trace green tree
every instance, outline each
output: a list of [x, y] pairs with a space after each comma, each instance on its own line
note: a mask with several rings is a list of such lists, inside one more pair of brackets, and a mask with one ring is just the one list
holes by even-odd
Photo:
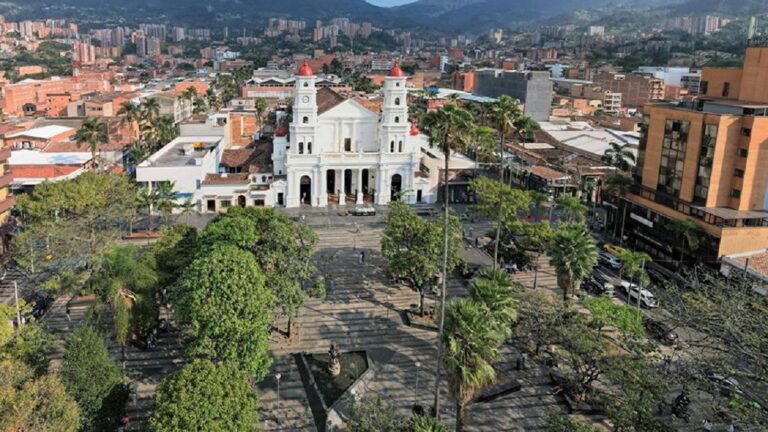
[[44, 375], [36, 378], [31, 369], [23, 363], [18, 361], [0, 360], [0, 426], [0, 430], [7, 431], [76, 432], [81, 427], [80, 411], [76, 402], [67, 393], [57, 375], [53, 374]]
[[[621, 273], [626, 274], [630, 280], [635, 280], [638, 286], [643, 287], [649, 283], [649, 277], [645, 269], [645, 264], [652, 260], [651, 256], [644, 252], [638, 252], [625, 249], [620, 249], [619, 259], [622, 264]], [[638, 307], [640, 300], [638, 296]]]
[[88, 117], [83, 123], [76, 133], [74, 138], [79, 149], [84, 143], [92, 154], [92, 163], [98, 167], [97, 154], [100, 146], [106, 144], [109, 139], [107, 131], [107, 124], [102, 118], [96, 117]]
[[147, 254], [147, 258], [154, 261], [153, 267], [157, 273], [159, 287], [169, 287], [175, 283], [182, 273], [191, 263], [195, 257], [197, 250], [197, 232], [194, 228], [187, 225], [175, 225], [161, 228], [160, 233], [160, 237], [151, 245]]
[[500, 333], [507, 335], [510, 331], [511, 325], [517, 318], [517, 308], [518, 304], [515, 295], [518, 290], [505, 272], [499, 269], [486, 268], [481, 270], [469, 285], [469, 297], [478, 304], [483, 306], [487, 312], [485, 318], [490, 322], [486, 325], [492, 325]]
[[84, 424], [92, 424], [97, 421], [97, 416], [102, 409], [104, 402], [117, 387], [122, 378], [119, 367], [110, 359], [104, 343], [104, 337], [91, 327], [82, 327], [72, 332], [67, 338], [60, 372], [61, 380], [70, 395], [77, 401], [81, 411]]
[[[406, 204], [400, 201], [390, 202], [390, 209], [387, 219], [387, 226], [382, 236], [381, 243], [382, 254], [387, 262], [387, 270], [392, 275], [405, 280], [412, 289], [418, 290], [420, 295], [419, 306], [419, 314], [424, 315], [424, 298], [430, 283], [440, 272], [440, 266], [443, 258], [442, 239], [443, 228], [440, 222], [428, 222], [419, 216]], [[462, 242], [458, 218], [451, 217], [449, 244], [449, 271], [453, 271], [459, 264], [461, 260], [459, 254]]]
[[255, 110], [257, 115], [257, 125], [258, 125], [256, 130], [260, 133], [262, 126], [263, 117], [268, 108], [268, 104], [266, 98], [257, 98], [254, 103]]
[[169, 217], [177, 206], [175, 188], [175, 182], [165, 181], [160, 182], [156, 182], [153, 191], [155, 196], [154, 203], [155, 207], [161, 212], [165, 223], [167, 223]]
[[488, 326], [486, 311], [483, 306], [469, 299], [456, 299], [451, 302], [446, 312], [446, 328], [441, 340], [444, 350], [444, 360], [450, 391], [456, 402], [456, 431], [461, 432], [464, 426], [465, 408], [479, 390], [492, 383], [496, 378], [496, 372], [492, 364], [500, 357], [498, 348], [503, 341], [504, 335], [496, 326]]
[[591, 272], [593, 268], [597, 263], [597, 248], [595, 242], [586, 226], [582, 224], [568, 223], [560, 225], [555, 231], [555, 235], [550, 245], [549, 253], [552, 264], [555, 268], [558, 284], [563, 290], [563, 298], [566, 303], [577, 294], [580, 284]]
[[547, 417], [545, 424], [546, 432], [601, 432], [601, 430], [589, 424], [573, 418], [565, 416], [555, 415], [554, 414]]
[[193, 109], [192, 112], [193, 115], [199, 115], [207, 113], [207, 103], [205, 98], [197, 96], [192, 102]]
[[560, 370], [565, 373], [567, 382], [563, 390], [571, 397], [578, 401], [586, 401], [593, 393], [593, 385], [604, 373], [608, 368], [606, 364], [606, 356], [608, 352], [608, 341], [603, 335], [598, 323], [588, 316], [577, 314], [569, 316], [557, 329], [556, 343], [559, 348], [556, 353], [556, 361]]
[[646, 333], [643, 324], [643, 316], [640, 310], [623, 305], [616, 304], [611, 297], [603, 296], [591, 297], [584, 300], [584, 305], [592, 314], [596, 318], [603, 322], [604, 324], [612, 326], [623, 332], [636, 336], [642, 336]]
[[349, 419], [347, 422], [347, 431], [352, 432], [405, 432], [407, 429], [407, 421], [395, 411], [393, 407], [381, 398], [374, 399], [359, 401], [352, 404], [350, 411]]
[[608, 149], [606, 149], [602, 157], [602, 161], [617, 169], [623, 171], [628, 172], [636, 160], [635, 154], [630, 148], [628, 144], [620, 144], [613, 142], [611, 142]]
[[120, 125], [128, 124], [130, 126], [133, 140], [137, 140], [139, 137], [139, 123], [141, 120], [141, 110], [137, 105], [130, 101], [125, 101], [120, 107], [117, 112], [117, 116], [121, 117]]
[[210, 245], [219, 242], [234, 244], [253, 253], [266, 277], [267, 288], [275, 294], [277, 303], [288, 320], [287, 333], [289, 337], [293, 334], [293, 321], [306, 300], [308, 294], [304, 285], [317, 271], [311, 260], [318, 239], [316, 234], [305, 224], [294, 223], [288, 217], [273, 210], [250, 207], [246, 208], [232, 208], [225, 214], [219, 215], [200, 235], [202, 245]]
[[14, 238], [12, 245], [17, 262], [25, 268], [34, 268], [36, 273], [45, 279], [68, 272], [78, 273], [95, 268], [102, 253], [110, 248], [119, 240], [121, 232], [134, 212], [136, 204], [136, 189], [127, 176], [92, 172], [87, 172], [75, 179], [38, 185], [32, 193], [19, 196], [16, 207], [20, 214], [20, 221], [26, 229]]
[[[623, 245], [625, 223], [626, 219], [627, 204], [624, 198], [629, 191], [630, 191], [634, 181], [629, 177], [620, 175], [615, 175], [606, 179], [606, 191], [620, 199], [620, 203], [623, 206], [620, 235], [620, 245]], [[616, 235], [616, 229], [618, 225], [617, 223], [614, 228], [614, 238]]]
[[562, 306], [556, 303], [548, 293], [540, 291], [522, 291], [517, 293], [515, 297], [518, 301], [518, 319], [513, 328], [513, 334], [526, 343], [520, 347], [529, 352], [536, 358], [540, 355], [541, 349], [552, 344], [556, 339], [557, 329], [561, 322], [563, 314]]
[[[499, 181], [500, 183], [498, 191], [498, 201], [503, 202], [504, 191], [502, 186], [504, 178], [504, 163], [503, 158], [506, 139], [512, 135], [519, 139], [521, 138], [524, 131], [531, 131], [538, 127], [537, 123], [523, 114], [520, 108], [518, 100], [507, 95], [503, 95], [494, 102], [489, 105], [489, 114], [490, 124], [496, 129], [500, 136], [499, 143]], [[498, 252], [501, 232], [497, 229], [496, 234], [494, 250], [494, 266], [498, 265]], [[503, 209], [499, 207], [496, 222], [499, 227], [504, 217]]]
[[[484, 218], [489, 219], [496, 219], [500, 211], [501, 217], [496, 220], [498, 226], [503, 225], [505, 221], [517, 218], [517, 213], [522, 210], [527, 210], [530, 206], [530, 195], [521, 190], [513, 188], [496, 180], [481, 176], [471, 181], [469, 186], [477, 198], [477, 203], [471, 207], [472, 211]], [[496, 249], [495, 252], [498, 258], [498, 252]]]
[[214, 245], [209, 252], [196, 259], [184, 273], [177, 287], [178, 291], [175, 295], [177, 316], [181, 322], [189, 326], [192, 338], [186, 349], [191, 356], [204, 356], [217, 361], [227, 361], [247, 371], [260, 380], [265, 376], [271, 363], [271, 358], [268, 353], [269, 327], [274, 296], [264, 287], [264, 276], [253, 254], [228, 244]]
[[179, 372], [163, 381], [158, 388], [155, 397], [156, 407], [150, 421], [153, 432], [162, 432], [209, 431], [214, 432], [249, 432], [257, 430], [258, 420], [258, 399], [249, 380], [248, 375], [233, 364], [223, 363], [216, 364], [208, 360], [196, 359], [183, 367]]
[[544, 203], [548, 202], [549, 197], [546, 193], [534, 190], [530, 190], [532, 191], [528, 191], [530, 202], [534, 205], [535, 209], [536, 221], [539, 222], [541, 221], [541, 210]]
[[668, 404], [667, 395], [669, 391], [669, 380], [664, 377], [657, 366], [649, 364], [648, 360], [639, 356], [615, 356], [610, 358], [609, 365], [606, 369], [607, 381], [619, 390], [618, 394], [606, 395], [604, 404], [606, 415], [611, 421], [616, 431], [639, 432], [671, 432], [677, 430], [658, 417], [657, 408]]
[[555, 204], [557, 209], [562, 212], [567, 222], [581, 222], [584, 220], [584, 216], [588, 208], [582, 204], [579, 197], [572, 195], [565, 194], [557, 198]]
[[686, 250], [687, 249], [691, 252], [696, 251], [699, 247], [704, 231], [690, 218], [683, 220], [672, 219], [666, 226], [667, 229], [676, 235], [678, 239], [682, 240], [680, 250], [679, 267], [682, 267]]
[[53, 337], [44, 331], [36, 323], [28, 323], [19, 329], [10, 341], [0, 348], [0, 359], [8, 359], [21, 361], [31, 367], [35, 374], [39, 376], [43, 375], [48, 369], [50, 355], [53, 349], [54, 341]]
[[[427, 113], [423, 119], [423, 124], [428, 134], [430, 146], [439, 148], [443, 154], [444, 160], [443, 182], [444, 186], [444, 210], [443, 257], [442, 280], [439, 333], [441, 339], [443, 335], [446, 300], [449, 257], [449, 210], [450, 204], [449, 199], [450, 193], [449, 170], [451, 153], [463, 150], [471, 140], [471, 133], [474, 128], [472, 114], [453, 103], [448, 103], [437, 110]], [[438, 343], [438, 350], [435, 389], [435, 401], [434, 405], [436, 416], [439, 416], [439, 386], [441, 373], [440, 369], [442, 365], [442, 344]]]
[[197, 87], [191, 86], [182, 91], [182, 92], [180, 96], [180, 99], [190, 102], [194, 101], [199, 95], [196, 88]]

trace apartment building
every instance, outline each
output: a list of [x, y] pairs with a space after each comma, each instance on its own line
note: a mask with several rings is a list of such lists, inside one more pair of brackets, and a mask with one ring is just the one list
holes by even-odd
[[[700, 97], [691, 103], [667, 104], [653, 104], [645, 106], [646, 130], [641, 139], [634, 188], [626, 197], [629, 204], [626, 221], [628, 242], [673, 263], [682, 253], [691, 259], [695, 257], [711, 263], [716, 262], [724, 256], [768, 248], [768, 118], [768, 41], [753, 41], [747, 50], [743, 69], [731, 68], [705, 68], [702, 73]], [[692, 219], [702, 230], [701, 246], [692, 253], [682, 240], [662, 242], [658, 239], [675, 239], [667, 227], [671, 220]]]
[[650, 102], [664, 99], [664, 81], [651, 75], [631, 74], [622, 74], [602, 71], [596, 75], [594, 82], [604, 90], [616, 93], [621, 93], [623, 104], [628, 107], [635, 108], [641, 107]]
[[535, 120], [540, 121], [547, 121], [550, 115], [553, 97], [553, 85], [548, 71], [508, 71], [496, 69], [480, 69], [475, 72], [474, 79], [474, 95], [497, 98], [502, 95], [508, 95], [519, 100], [524, 106], [524, 112]]

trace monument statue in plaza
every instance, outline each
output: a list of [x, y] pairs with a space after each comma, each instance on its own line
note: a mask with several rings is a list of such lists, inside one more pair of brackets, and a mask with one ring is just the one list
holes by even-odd
[[341, 354], [335, 343], [332, 342], [328, 353], [329, 355], [328, 372], [332, 377], [336, 377], [340, 374], [341, 370], [340, 358]]

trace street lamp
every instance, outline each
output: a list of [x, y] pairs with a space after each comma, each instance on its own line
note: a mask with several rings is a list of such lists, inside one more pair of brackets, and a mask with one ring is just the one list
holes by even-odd
[[280, 384], [281, 374], [279, 373], [278, 372], [275, 376], [277, 384], [277, 406], [279, 410], [280, 404]]
[[416, 371], [416, 375], [414, 393], [414, 408], [417, 404], [419, 385], [419, 369], [421, 365], [422, 364], [418, 361], [415, 362]]

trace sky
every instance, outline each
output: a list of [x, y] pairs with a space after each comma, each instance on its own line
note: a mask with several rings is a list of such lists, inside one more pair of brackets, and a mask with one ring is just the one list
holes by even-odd
[[410, 3], [416, 0], [365, 0], [372, 4], [379, 6], [384, 6], [384, 7], [400, 5]]

